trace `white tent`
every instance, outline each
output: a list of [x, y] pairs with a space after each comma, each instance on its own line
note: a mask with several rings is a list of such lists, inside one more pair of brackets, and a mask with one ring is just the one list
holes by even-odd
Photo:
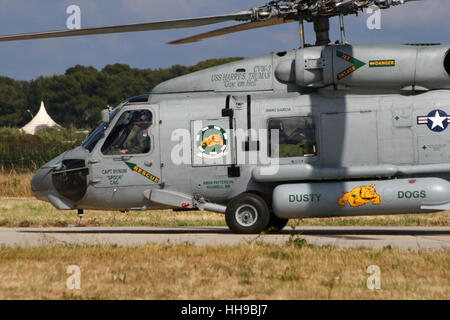
[[61, 128], [61, 126], [56, 123], [48, 114], [45, 108], [44, 103], [42, 100], [40, 108], [38, 112], [30, 122], [20, 129], [22, 130], [29, 134], [34, 134], [40, 129], [42, 129], [48, 127], [52, 127]]

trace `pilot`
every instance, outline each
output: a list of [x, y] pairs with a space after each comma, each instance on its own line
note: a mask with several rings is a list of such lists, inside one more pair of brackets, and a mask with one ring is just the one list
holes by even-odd
[[123, 144], [122, 149], [120, 149], [120, 153], [125, 154], [138, 154], [147, 153], [150, 149], [150, 138], [148, 134], [148, 129], [151, 124], [151, 115], [146, 112], [137, 111], [133, 112], [132, 127], [130, 132], [126, 140]]

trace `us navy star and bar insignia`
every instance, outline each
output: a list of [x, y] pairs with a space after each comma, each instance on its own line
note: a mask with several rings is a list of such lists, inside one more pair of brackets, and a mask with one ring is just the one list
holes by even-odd
[[445, 130], [448, 126], [450, 120], [450, 116], [446, 114], [446, 112], [442, 110], [438, 109], [435, 109], [430, 112], [427, 116], [418, 116], [417, 119], [417, 124], [420, 125], [427, 125], [429, 129], [435, 132], [441, 132]]

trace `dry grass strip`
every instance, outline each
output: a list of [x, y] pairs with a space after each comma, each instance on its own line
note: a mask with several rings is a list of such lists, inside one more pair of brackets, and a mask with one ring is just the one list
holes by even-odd
[[[382, 250], [366, 249], [347, 249], [311, 246], [299, 241], [281, 246], [258, 244], [245, 244], [240, 246], [200, 247], [189, 245], [159, 245], [155, 244], [139, 247], [68, 246], [64, 247], [19, 248], [0, 248], [0, 299], [450, 299], [450, 251], [426, 251], [387, 249]], [[81, 290], [67, 290], [66, 281], [69, 276], [66, 272], [69, 265], [78, 265], [81, 270]], [[366, 273], [368, 265], [378, 265], [381, 270], [381, 290], [369, 290], [366, 285], [367, 279], [370, 275]]]

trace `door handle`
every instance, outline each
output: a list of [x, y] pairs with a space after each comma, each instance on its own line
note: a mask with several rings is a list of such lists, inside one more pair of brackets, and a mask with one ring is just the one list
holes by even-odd
[[119, 157], [113, 158], [114, 161], [124, 161], [128, 160], [132, 158], [131, 156], [123, 156]]

